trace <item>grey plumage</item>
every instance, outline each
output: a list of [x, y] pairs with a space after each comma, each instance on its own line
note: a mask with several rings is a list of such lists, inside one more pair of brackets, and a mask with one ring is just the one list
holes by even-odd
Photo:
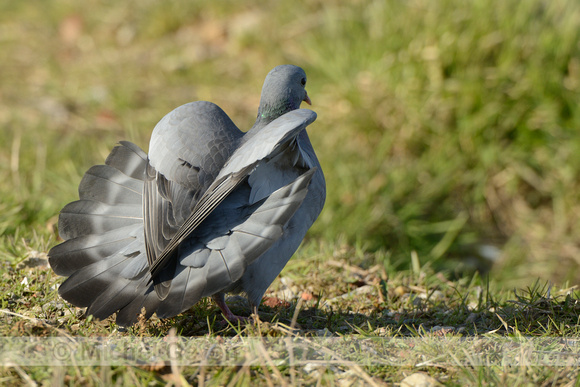
[[265, 79], [256, 123], [247, 133], [241, 132], [217, 104], [201, 101], [189, 103], [172, 111], [157, 124], [152, 135], [148, 155], [132, 143], [122, 142], [112, 150], [105, 163], [88, 169], [79, 186], [79, 200], [64, 206], [59, 218], [59, 233], [65, 241], [49, 251], [50, 264], [57, 274], [68, 277], [59, 288], [60, 295], [74, 305], [87, 308], [87, 313], [102, 319], [117, 312], [117, 324], [132, 325], [144, 307], [148, 318], [155, 313], [161, 318], [174, 316], [188, 309], [204, 297], [213, 296], [228, 319], [234, 317], [223, 301], [224, 292], [244, 292], [253, 308], [258, 306], [265, 291], [287, 263], [322, 209], [326, 194], [323, 174], [305, 129], [317, 118], [314, 112], [299, 108], [302, 101], [311, 102], [305, 90], [306, 76], [300, 67], [285, 65], [274, 68]]

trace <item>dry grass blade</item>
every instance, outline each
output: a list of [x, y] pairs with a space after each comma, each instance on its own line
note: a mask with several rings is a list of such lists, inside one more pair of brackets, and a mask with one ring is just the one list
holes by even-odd
[[31, 379], [31, 378], [19, 365], [15, 364], [6, 364], [5, 366], [8, 368], [13, 368], [21, 378], [22, 380], [27, 386], [32, 387], [36, 387], [38, 384]]
[[67, 332], [63, 330], [51, 325], [40, 319], [34, 317], [30, 317], [17, 313], [4, 309], [0, 309], [0, 313], [2, 313], [18, 317], [32, 322], [35, 324], [39, 324], [54, 331], [67, 338], [71, 341], [74, 341], [74, 337]]
[[289, 336], [287, 340], [285, 340], [288, 352], [293, 354], [293, 347], [292, 338], [300, 338], [303, 342], [307, 343], [311, 346], [320, 350], [334, 359], [333, 363], [348, 367], [359, 377], [365, 381], [367, 385], [375, 387], [382, 385], [387, 385], [377, 381], [368, 375], [362, 368], [352, 361], [348, 361], [342, 358], [335, 352], [305, 337], [298, 336], [294, 331], [281, 326], [281, 329], [285, 334]]
[[271, 357], [261, 341], [257, 341], [257, 347], [261, 356], [262, 356], [268, 366], [277, 377], [278, 379], [278, 383], [283, 386], [288, 386], [288, 384], [278, 369], [274, 364], [271, 358]]

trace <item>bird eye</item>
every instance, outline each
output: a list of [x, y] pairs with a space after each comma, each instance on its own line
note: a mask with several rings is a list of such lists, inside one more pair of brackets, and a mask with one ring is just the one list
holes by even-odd
[[304, 86], [305, 86], [306, 82], [306, 80], [307, 79], [303, 78], [301, 80], [301, 85]]

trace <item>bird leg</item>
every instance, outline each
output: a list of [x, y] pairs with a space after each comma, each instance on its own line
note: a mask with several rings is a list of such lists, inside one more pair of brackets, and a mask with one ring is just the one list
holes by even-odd
[[223, 315], [226, 320], [232, 323], [240, 322], [244, 323], [249, 321], [249, 318], [233, 314], [227, 305], [225, 301], [225, 297], [224, 293], [217, 293], [212, 296], [212, 298], [222, 312]]

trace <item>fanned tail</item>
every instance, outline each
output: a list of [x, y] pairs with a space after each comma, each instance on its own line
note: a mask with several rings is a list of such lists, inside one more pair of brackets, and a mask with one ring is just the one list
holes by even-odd
[[[49, 262], [56, 274], [70, 277], [59, 287], [59, 294], [74, 305], [88, 308], [86, 313], [102, 319], [107, 317], [146, 295], [150, 286], [146, 284], [149, 278], [147, 260], [144, 248], [142, 197], [148, 162], [147, 155], [137, 146], [129, 142], [121, 142], [109, 155], [104, 165], [98, 165], [88, 169], [79, 186], [79, 200], [71, 203], [64, 207], [59, 218], [59, 233], [65, 241], [51, 249], [49, 253]], [[124, 314], [125, 318], [116, 320], [123, 326], [134, 322], [140, 310], [133, 315]], [[149, 314], [154, 312], [154, 307]]]
[[79, 185], [79, 200], [69, 204], [62, 210], [59, 220], [60, 235], [66, 240], [49, 251], [49, 261], [55, 273], [68, 277], [59, 288], [59, 294], [74, 305], [87, 308], [87, 314], [103, 319], [117, 312], [117, 323], [125, 327], [134, 323], [144, 307], [148, 319], [154, 312], [161, 318], [172, 317], [188, 309], [201, 299], [219, 292], [235, 290], [247, 267], [269, 249], [282, 237], [286, 226], [303, 202], [316, 168], [308, 170], [291, 182], [255, 203], [250, 200], [251, 188], [246, 179], [217, 206], [179, 246], [177, 255], [171, 265], [158, 274], [172, 277], [165, 296], [161, 298], [154, 289], [147, 258], [143, 217], [143, 198], [149, 165], [146, 154], [133, 144], [124, 142], [112, 150], [104, 165], [91, 167]]

